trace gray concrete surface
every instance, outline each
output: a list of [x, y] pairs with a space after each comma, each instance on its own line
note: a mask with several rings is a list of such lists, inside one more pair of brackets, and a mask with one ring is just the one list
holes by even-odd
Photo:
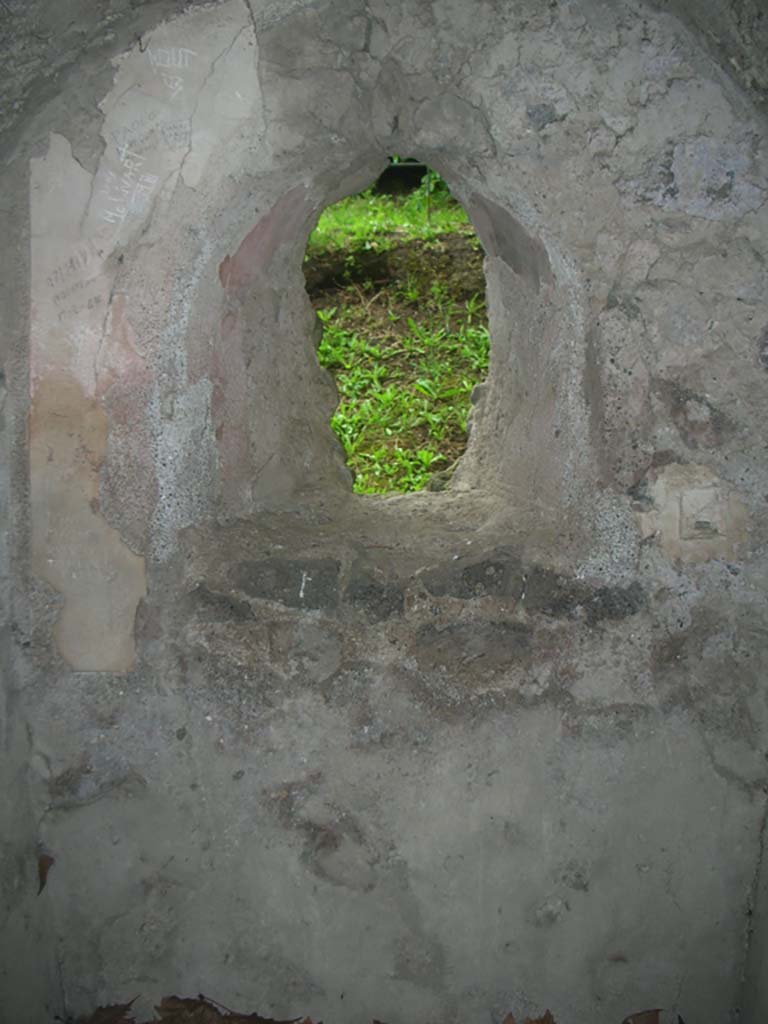
[[[137, 995], [142, 1014], [165, 992], [196, 993], [284, 1018], [489, 1021], [551, 1009], [559, 1024], [611, 1023], [650, 1005], [679, 1011], [689, 1024], [760, 1023], [768, 1016], [766, 597], [767, 583], [768, 193], [760, 10], [731, 4], [554, 3], [282, 2], [51, 4], [1, 4], [5, 48], [0, 273], [5, 352], [3, 612], [0, 1005], [11, 1020], [32, 1024]], [[381, 499], [354, 496], [328, 421], [336, 395], [313, 355], [318, 333], [300, 271], [307, 235], [323, 206], [372, 182], [392, 152], [414, 154], [441, 172], [468, 210], [485, 247], [492, 336], [492, 371], [476, 396], [469, 449], [447, 492]], [[39, 896], [39, 856], [55, 858]]]

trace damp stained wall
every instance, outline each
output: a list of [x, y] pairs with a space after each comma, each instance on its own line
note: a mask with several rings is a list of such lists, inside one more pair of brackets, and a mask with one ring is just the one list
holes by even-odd
[[[705, 44], [670, 13], [632, 2], [516, 3], [224, 3], [115, 8], [80, 44], [83, 64], [60, 74], [58, 95], [41, 74], [16, 76], [25, 118], [8, 117], [3, 305], [8, 327], [4, 432], [7, 446], [2, 843], [3, 1003], [28, 1022], [134, 997], [142, 1014], [165, 992], [197, 993], [280, 1017], [487, 1020], [551, 1010], [560, 1024], [664, 1006], [700, 1023], [764, 1019], [768, 921], [763, 853], [766, 816], [766, 415], [768, 304], [765, 122], [751, 85], [725, 74]], [[469, 449], [448, 492], [381, 499], [354, 496], [328, 421], [336, 396], [314, 356], [318, 333], [300, 272], [307, 235], [323, 206], [372, 182], [392, 152], [416, 154], [441, 172], [468, 210], [485, 248], [493, 365], [475, 400]], [[39, 897], [39, 857], [54, 859]]]

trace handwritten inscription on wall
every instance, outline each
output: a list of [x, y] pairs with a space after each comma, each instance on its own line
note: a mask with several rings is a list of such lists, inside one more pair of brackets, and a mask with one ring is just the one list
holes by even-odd
[[130, 213], [146, 213], [151, 195], [159, 179], [157, 175], [141, 172], [146, 158], [124, 145], [118, 148], [121, 173], [107, 169], [102, 193], [105, 198], [105, 204], [101, 218], [109, 224], [121, 224]]
[[46, 278], [46, 283], [51, 290], [65, 286], [81, 275], [88, 267], [94, 256], [92, 248], [86, 244], [81, 244], [76, 247], [67, 258], [56, 266]]
[[182, 92], [184, 88], [184, 71], [190, 67], [191, 62], [197, 55], [196, 51], [190, 49], [177, 47], [167, 48], [147, 48], [146, 52], [151, 65], [156, 69], [169, 91], [172, 99]]

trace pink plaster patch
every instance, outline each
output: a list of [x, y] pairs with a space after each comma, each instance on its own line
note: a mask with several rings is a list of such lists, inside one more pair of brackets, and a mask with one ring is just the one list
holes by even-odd
[[279, 247], [285, 242], [295, 236], [301, 225], [308, 217], [310, 210], [304, 186], [297, 186], [280, 199], [270, 211], [251, 230], [244, 238], [234, 256], [227, 256], [219, 266], [219, 275], [222, 286], [228, 289], [238, 288], [247, 284], [269, 264]]
[[96, 367], [96, 397], [102, 397], [116, 381], [124, 381], [128, 378], [143, 382], [148, 381], [148, 377], [145, 360], [138, 350], [134, 331], [126, 312], [126, 295], [118, 294], [113, 298], [110, 310], [110, 333], [104, 341]]

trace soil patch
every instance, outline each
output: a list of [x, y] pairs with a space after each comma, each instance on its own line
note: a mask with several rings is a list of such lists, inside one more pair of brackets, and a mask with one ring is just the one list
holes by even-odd
[[[408, 279], [415, 277], [428, 288], [434, 281], [443, 284], [450, 298], [457, 302], [464, 302], [477, 294], [484, 295], [483, 250], [472, 230], [441, 235], [432, 240], [412, 239], [400, 241], [394, 236], [389, 248], [360, 249], [349, 252], [342, 250], [326, 250], [309, 256], [303, 266], [309, 296], [315, 309], [339, 302], [353, 306], [359, 299], [353, 285], [365, 286], [366, 290], [387, 288], [394, 300]], [[404, 303], [404, 309], [414, 309], [417, 303]]]

